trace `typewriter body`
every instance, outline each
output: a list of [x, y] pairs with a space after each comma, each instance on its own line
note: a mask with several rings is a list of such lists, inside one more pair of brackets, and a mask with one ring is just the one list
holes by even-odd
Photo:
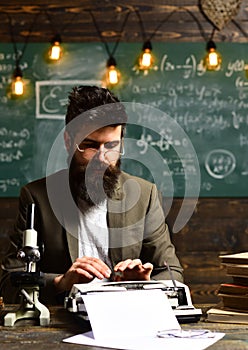
[[83, 297], [86, 294], [90, 294], [102, 292], [113, 292], [137, 290], [150, 290], [159, 289], [163, 291], [167, 297], [174, 312], [180, 324], [181, 323], [198, 322], [202, 314], [201, 309], [198, 309], [193, 306], [188, 286], [175, 280], [176, 286], [174, 284], [172, 280], [160, 280], [158, 281], [130, 281], [120, 282], [94, 282], [87, 284], [74, 284], [70, 292], [68, 297], [65, 298], [64, 303], [64, 307], [69, 311], [75, 314], [84, 320], [89, 321], [86, 309], [84, 304]]

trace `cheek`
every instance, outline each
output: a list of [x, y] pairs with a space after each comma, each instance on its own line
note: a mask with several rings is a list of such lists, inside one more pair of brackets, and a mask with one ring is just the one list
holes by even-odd
[[72, 160], [73, 166], [86, 166], [88, 163], [88, 161], [83, 158], [80, 154], [77, 153], [79, 152], [75, 152], [72, 156]]

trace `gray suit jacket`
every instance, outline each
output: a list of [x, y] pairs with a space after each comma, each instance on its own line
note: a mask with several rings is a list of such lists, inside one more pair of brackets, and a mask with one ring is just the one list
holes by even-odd
[[[35, 229], [38, 233], [38, 243], [42, 250], [41, 259], [37, 266], [45, 274], [46, 286], [40, 289], [40, 300], [47, 303], [56, 303], [56, 292], [52, 282], [56, 275], [65, 273], [70, 267], [72, 263], [78, 256], [78, 210], [70, 194], [67, 170], [62, 170], [50, 176], [30, 183], [22, 188], [19, 200], [19, 212], [11, 239], [9, 253], [3, 261], [0, 279], [0, 293], [4, 298], [5, 302], [17, 302], [18, 289], [10, 284], [10, 272], [20, 267], [22, 263], [16, 259], [16, 251], [22, 247], [23, 232], [26, 228], [27, 205], [35, 202]], [[182, 268], [175, 253], [175, 248], [171, 242], [168, 228], [166, 224], [157, 189], [155, 185], [143, 179], [122, 172], [119, 178], [119, 182], [112, 199], [107, 200], [107, 221], [109, 229], [109, 256], [113, 266], [121, 260], [140, 258], [143, 263], [150, 262], [154, 265], [152, 279], [171, 279], [167, 269], [161, 270], [165, 261], [169, 264], [175, 279], [183, 282]]]

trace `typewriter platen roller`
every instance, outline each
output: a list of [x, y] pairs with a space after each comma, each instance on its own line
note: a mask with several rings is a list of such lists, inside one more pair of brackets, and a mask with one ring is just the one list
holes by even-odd
[[167, 296], [171, 306], [180, 324], [181, 323], [198, 322], [202, 314], [201, 310], [194, 307], [192, 303], [189, 288], [184, 284], [176, 281], [176, 288], [171, 280], [161, 280], [159, 281], [142, 281], [108, 282], [100, 282], [85, 284], [74, 284], [70, 292], [68, 297], [65, 298], [64, 303], [65, 308], [69, 311], [76, 314], [76, 315], [85, 320], [89, 320], [83, 301], [83, 295], [92, 293], [114, 291], [116, 292], [120, 291], [141, 290], [161, 289]]

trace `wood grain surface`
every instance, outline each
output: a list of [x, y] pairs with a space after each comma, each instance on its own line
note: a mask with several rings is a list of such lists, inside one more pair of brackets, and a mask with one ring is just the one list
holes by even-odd
[[[10, 1], [1, 0], [0, 7], [1, 24], [0, 29], [0, 42], [11, 42], [9, 23], [9, 16], [12, 22], [15, 42], [24, 42], [28, 36], [28, 42], [47, 42], [51, 40], [53, 35], [58, 32], [64, 42], [90, 42], [101, 41], [88, 10], [92, 11], [102, 36], [106, 41], [114, 42], [121, 37], [121, 41], [132, 42], [143, 42], [143, 37], [140, 23], [135, 11], [140, 13], [146, 37], [152, 36], [152, 40], [168, 42], [173, 41], [185, 42], [204, 41], [203, 37], [199, 29], [199, 22], [207, 37], [211, 36], [213, 25], [200, 9], [198, 0], [156, 0], [152, 1], [146, 0], [139, 1], [135, 0], [120, 1], [110, 0], [104, 0], [100, 2], [96, 0], [52, 0], [38, 0], [34, 1], [28, 0], [14, 0]], [[239, 26], [238, 28], [231, 20], [221, 31], [216, 30], [215, 41], [246, 42], [247, 38], [243, 32], [248, 33], [248, 0], [243, 0], [235, 19]], [[129, 10], [130, 14], [123, 32], [121, 34], [121, 27]]]
[[[75, 350], [79, 349], [88, 350], [98, 350], [102, 349], [98, 347], [92, 347], [67, 343], [63, 343], [62, 340], [68, 337], [85, 332], [90, 329], [88, 324], [82, 321], [80, 322], [72, 315], [63, 308], [53, 307], [49, 307], [51, 317], [51, 321], [49, 327], [42, 327], [36, 324], [35, 325], [35, 320], [21, 320], [16, 323], [14, 327], [2, 327], [2, 320], [4, 312], [0, 310], [0, 338], [1, 350], [14, 350], [19, 349], [24, 350], [29, 350], [33, 349], [40, 350], [51, 348], [54, 350]], [[248, 325], [236, 324], [207, 323], [204, 315], [200, 322], [181, 325], [183, 329], [208, 329], [214, 332], [225, 332], [225, 337], [207, 349], [211, 350], [248, 350]], [[197, 305], [197, 307], [201, 307], [204, 313], [211, 305]], [[6, 306], [10, 309], [13, 306]]]

